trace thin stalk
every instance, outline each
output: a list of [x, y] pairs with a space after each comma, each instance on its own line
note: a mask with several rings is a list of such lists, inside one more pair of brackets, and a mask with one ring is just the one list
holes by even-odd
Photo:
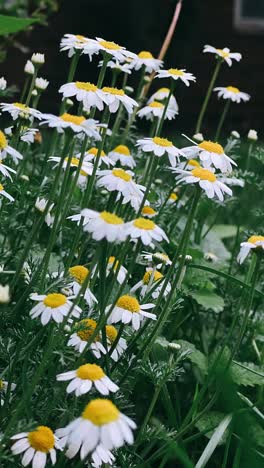
[[[72, 58], [71, 62], [67, 79], [66, 83], [69, 83], [73, 81], [77, 67], [81, 53], [81, 50], [76, 50], [76, 51]], [[60, 107], [59, 114], [59, 115], [63, 114], [65, 110], [66, 104], [67, 99], [63, 99], [63, 100]]]
[[208, 104], [213, 88], [222, 64], [222, 60], [218, 59], [213, 75], [206, 94], [200, 113], [198, 117], [195, 133], [199, 133], [201, 129], [203, 121], [203, 120]]
[[170, 91], [165, 104], [164, 107], [163, 111], [162, 116], [158, 125], [157, 131], [156, 132], [156, 136], [159, 136], [161, 133], [163, 127], [164, 121], [166, 117], [166, 113], [169, 105], [170, 99], [174, 91], [175, 85], [175, 83], [173, 79], [171, 79], [171, 82]]
[[161, 384], [156, 387], [151, 401], [145, 417], [143, 422], [141, 425], [135, 442], [137, 443], [139, 442], [144, 431], [148, 423], [153, 411], [159, 396], [161, 390], [163, 385]]
[[227, 114], [230, 106], [230, 100], [227, 100], [224, 107], [223, 111], [220, 118], [218, 126], [216, 132], [215, 137], [215, 141], [218, 141], [220, 137], [223, 125]]
[[25, 103], [26, 107], [27, 106], [29, 105], [32, 94], [32, 92], [34, 88], [35, 82], [37, 76], [38, 70], [38, 68], [35, 64], [35, 67], [34, 74], [33, 74], [31, 82], [28, 93]]

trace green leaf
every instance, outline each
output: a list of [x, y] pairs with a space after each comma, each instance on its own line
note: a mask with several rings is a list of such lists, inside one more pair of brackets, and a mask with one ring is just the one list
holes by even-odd
[[223, 437], [226, 435], [227, 429], [230, 424], [232, 420], [232, 416], [231, 415], [227, 415], [221, 421], [212, 435], [197, 463], [194, 468], [202, 468], [207, 465], [207, 463], [211, 457], [215, 450], [217, 446], [223, 443]]
[[0, 15], [0, 35], [3, 35], [2, 36], [18, 32], [25, 29], [29, 26], [37, 21], [37, 19], [23, 18], [17, 18], [12, 16]]
[[237, 230], [237, 226], [233, 225], [220, 224], [216, 225], [212, 228], [212, 231], [216, 233], [219, 238], [222, 239], [233, 237], [236, 235]]
[[252, 387], [258, 385], [264, 385], [264, 369], [258, 366], [253, 363], [235, 363], [233, 362], [230, 369], [231, 376], [233, 380], [237, 385], [250, 386]]
[[223, 310], [224, 306], [224, 301], [222, 297], [211, 291], [207, 290], [200, 290], [202, 291], [191, 292], [190, 294], [201, 306], [207, 310], [211, 309], [212, 310], [217, 313], [221, 312]]
[[[221, 423], [225, 416], [226, 415], [218, 411], [210, 411], [203, 416], [197, 421], [195, 425], [199, 431], [203, 433], [206, 437], [210, 439], [212, 436], [216, 427]], [[226, 436], [224, 436], [220, 443], [222, 444], [225, 442]]]
[[208, 362], [207, 358], [203, 353], [196, 349], [196, 348], [193, 344], [188, 342], [184, 340], [177, 340], [177, 342], [181, 347], [181, 351], [184, 352], [189, 351], [191, 352], [187, 355], [187, 359], [189, 359], [193, 364], [197, 365], [197, 366], [203, 374], [207, 374], [208, 370]]
[[230, 254], [230, 253], [226, 248], [224, 244], [219, 236], [216, 232], [212, 231], [210, 231], [203, 240], [201, 245], [202, 249], [205, 253], [209, 252], [215, 254], [218, 258], [220, 260], [224, 261], [229, 259], [231, 255]]

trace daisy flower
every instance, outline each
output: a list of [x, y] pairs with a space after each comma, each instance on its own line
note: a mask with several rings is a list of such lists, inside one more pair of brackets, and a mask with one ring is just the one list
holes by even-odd
[[258, 135], [256, 130], [252, 129], [250, 129], [247, 136], [248, 139], [253, 141], [257, 141], [258, 139]]
[[[138, 117], [141, 118], [145, 117], [148, 121], [149, 120], [153, 121], [155, 117], [160, 119], [162, 117], [165, 105], [157, 101], [152, 101], [137, 112]], [[174, 119], [177, 114], [177, 111], [172, 108], [168, 106], [167, 111], [166, 109], [165, 119], [171, 120]]]
[[246, 102], [250, 100], [250, 95], [246, 93], [242, 92], [236, 87], [230, 86], [226, 86], [228, 87], [218, 87], [214, 88], [214, 91], [217, 92], [218, 97], [220, 98], [222, 97], [223, 99], [230, 100], [233, 102], [240, 103], [241, 101]]
[[103, 95], [103, 99], [107, 106], [108, 106], [110, 113], [116, 113], [121, 103], [125, 108], [130, 115], [133, 111], [133, 107], [138, 107], [138, 103], [133, 99], [125, 94], [124, 90], [112, 87], [103, 87], [102, 89]]
[[161, 70], [157, 72], [156, 77], [157, 78], [170, 78], [174, 80], [181, 80], [186, 86], [190, 86], [190, 81], [196, 81], [196, 77], [192, 74], [185, 71], [187, 70], [183, 69], [169, 68], [171, 69], [165, 70]]
[[14, 103], [2, 103], [1, 102], [0, 107], [3, 112], [8, 112], [12, 116], [13, 120], [17, 120], [18, 118], [19, 117], [25, 119], [29, 119], [31, 122], [35, 118], [39, 120], [43, 119], [42, 118], [42, 113], [36, 109], [32, 108], [29, 107], [22, 103], [16, 102]]
[[180, 182], [184, 182], [188, 184], [198, 183], [201, 189], [204, 190], [208, 198], [212, 198], [217, 197], [221, 201], [225, 200], [223, 194], [225, 193], [232, 196], [232, 191], [229, 187], [219, 180], [212, 170], [201, 168], [196, 168], [191, 171], [187, 171], [178, 169], [174, 169], [174, 171], [180, 173], [181, 175], [179, 179]]
[[43, 119], [42, 125], [47, 124], [51, 128], [56, 128], [60, 134], [62, 132], [66, 129], [71, 129], [75, 133], [84, 133], [91, 138], [94, 138], [96, 141], [101, 139], [98, 129], [97, 124], [98, 126], [98, 121], [91, 119], [87, 119], [83, 116], [71, 115], [73, 114], [65, 113], [60, 116], [56, 116], [51, 114], [43, 114]]
[[38, 426], [34, 431], [18, 433], [10, 438], [15, 442], [11, 449], [11, 450], [14, 455], [23, 454], [21, 462], [23, 466], [28, 466], [32, 461], [32, 468], [45, 468], [49, 454], [52, 465], [55, 465], [56, 461], [56, 449], [62, 450], [58, 440], [58, 439], [50, 428], [46, 426]]
[[126, 229], [127, 235], [129, 235], [132, 240], [136, 240], [140, 239], [143, 244], [152, 247], [153, 245], [152, 241], [160, 242], [163, 240], [169, 242], [168, 238], [164, 231], [151, 220], [140, 217], [130, 222], [126, 223]]
[[[149, 290], [154, 289], [151, 294], [153, 300], [158, 298], [163, 287], [163, 283], [164, 277], [160, 272], [155, 269], [147, 268], [142, 280], [135, 284], [131, 289], [130, 293], [135, 293], [140, 288], [140, 297], [144, 297]], [[168, 283], [163, 294], [165, 298], [171, 290], [171, 285], [172, 284]], [[157, 286], [154, 282], [158, 282]]]
[[27, 60], [26, 65], [25, 63], [24, 71], [26, 74], [33, 75], [35, 71], [35, 68], [33, 64], [30, 60]]
[[42, 91], [46, 90], [49, 84], [49, 81], [43, 78], [39, 77], [40, 78], [36, 78], [35, 83], [35, 88], [41, 91]]
[[209, 168], [212, 166], [219, 170], [223, 173], [228, 173], [232, 172], [232, 165], [237, 166], [237, 164], [229, 157], [224, 153], [224, 149], [219, 143], [205, 140], [200, 143], [193, 146], [182, 149], [183, 153], [185, 153], [186, 157], [191, 156], [195, 157], [199, 156], [202, 163], [205, 168]]
[[[69, 272], [70, 276], [74, 278], [74, 281], [69, 285], [73, 291], [73, 294], [75, 298], [79, 293], [82, 287], [83, 282], [84, 282], [89, 274], [89, 269], [84, 266], [80, 265], [79, 265], [74, 266], [69, 268]], [[93, 304], [98, 302], [96, 298], [88, 287], [88, 285], [83, 293], [83, 296], [85, 300], [89, 307], [93, 307]]]
[[[107, 67], [117, 71], [122, 72], [127, 74], [131, 74], [131, 70], [129, 64], [125, 63], [121, 63], [117, 61], [109, 60], [107, 64]], [[102, 68], [103, 62], [104, 61], [100, 61], [98, 66]]]
[[[23, 156], [16, 150], [10, 146], [8, 145], [8, 141], [4, 133], [0, 130], [0, 157], [1, 159], [5, 159], [9, 154], [17, 165], [18, 161], [19, 160], [23, 159]], [[9, 168], [10, 172], [15, 172], [14, 170], [10, 169]], [[4, 176], [5, 168], [3, 173], [3, 171], [1, 171]], [[5, 166], [6, 170], [7, 173], [7, 166]]]
[[[7, 166], [3, 164], [1, 158], [0, 161], [0, 173], [5, 177], [7, 177], [12, 180], [12, 178], [10, 174], [11, 173], [15, 174], [16, 172], [16, 171], [8, 166]], [[0, 142], [1, 140], [1, 131], [0, 133]]]
[[[92, 319], [83, 319], [75, 324], [74, 328], [75, 332], [71, 335], [67, 345], [74, 347], [74, 349], [80, 353], [84, 351], [87, 346], [87, 344], [93, 334], [95, 329], [97, 325], [96, 321]], [[93, 342], [89, 344], [89, 349], [98, 360], [101, 356], [101, 354], [106, 354], [106, 350], [101, 342], [101, 335], [94, 336]]]
[[130, 66], [133, 69], [138, 70], [144, 66], [147, 73], [151, 73], [158, 70], [162, 67], [163, 63], [163, 61], [158, 59], [155, 59], [151, 53], [147, 51], [142, 51], [131, 61]]
[[168, 155], [171, 166], [176, 167], [176, 162], [179, 158], [180, 155], [185, 156], [183, 152], [174, 146], [170, 140], [163, 138], [157, 137], [149, 138], [139, 139], [136, 144], [143, 152], [153, 152], [156, 156], [161, 157], [166, 153]]
[[7, 81], [3, 78], [5, 77], [1, 77], [0, 80], [0, 90], [3, 91], [6, 89], [7, 83]]
[[[155, 92], [149, 99], [147, 102], [147, 104], [149, 104], [154, 101], [166, 101], [170, 93], [170, 89], [168, 88], [161, 88]], [[168, 108], [169, 108], [175, 111], [176, 114], [180, 113], [179, 112], [179, 107], [177, 103], [176, 99], [172, 94], [170, 97]]]
[[[83, 175], [88, 176], [86, 175], [91, 175], [93, 171], [93, 165], [91, 162], [87, 161], [85, 155], [81, 164], [80, 174]], [[71, 157], [70, 166], [71, 167], [77, 170], [80, 164], [80, 154], [79, 154], [74, 157]], [[47, 161], [59, 163], [62, 159], [59, 157], [50, 157]], [[62, 167], [63, 169], [67, 169], [69, 159], [70, 158], [66, 157], [63, 162]], [[57, 165], [58, 164], [54, 165], [57, 166]]]
[[12, 202], [14, 201], [14, 199], [10, 194], [5, 191], [4, 187], [0, 182], [0, 196], [2, 196], [6, 198]]
[[62, 39], [60, 45], [60, 52], [68, 51], [68, 57], [71, 58], [77, 51], [81, 51], [81, 53], [89, 55], [89, 59], [91, 60], [93, 55], [99, 53], [99, 48], [97, 43], [95, 40], [89, 39], [84, 36], [80, 35], [69, 34], [65, 34]]
[[57, 324], [63, 322], [64, 318], [68, 316], [71, 308], [71, 316], [78, 318], [82, 311], [80, 307], [76, 305], [73, 306], [73, 304], [64, 294], [58, 293], [52, 293], [45, 295], [39, 295], [35, 293], [30, 295], [31, 300], [39, 302], [30, 312], [31, 319], [34, 319], [40, 316], [42, 325], [46, 325], [50, 320], [54, 320]]
[[105, 97], [103, 91], [93, 84], [89, 82], [82, 82], [78, 81], [76, 82], [71, 82], [65, 84], [60, 87], [59, 92], [63, 94], [63, 99], [70, 97], [75, 96], [78, 101], [83, 103], [84, 109], [86, 111], [90, 111], [91, 107], [95, 107], [99, 110], [102, 111], [104, 107], [104, 99]]
[[135, 183], [132, 177], [133, 173], [120, 168], [114, 168], [116, 169], [99, 171], [98, 176], [97, 186], [106, 188], [109, 192], [117, 191], [119, 195], [123, 195], [123, 204], [130, 202], [131, 206], [137, 211], [139, 208], [141, 203], [144, 196], [145, 187], [141, 185]]
[[117, 407], [109, 400], [105, 399], [96, 399], [89, 402], [86, 406], [81, 416], [73, 421], [67, 427], [56, 430], [56, 434], [61, 440], [62, 444], [67, 446], [66, 456], [71, 459], [80, 451], [80, 457], [83, 461], [90, 452], [94, 451], [98, 446], [102, 446], [106, 450], [122, 447], [125, 443], [132, 444], [134, 440], [132, 430], [136, 428], [136, 424], [129, 418], [119, 411]]
[[41, 53], [33, 53], [31, 59], [32, 63], [38, 66], [41, 65], [43, 65], [45, 62], [45, 55]]
[[111, 451], [106, 449], [101, 445], [98, 445], [96, 449], [92, 454], [91, 456], [92, 460], [91, 466], [95, 468], [99, 468], [100, 467], [104, 464], [112, 466], [114, 461], [115, 461], [115, 458]]
[[116, 278], [119, 284], [121, 284], [125, 281], [127, 273], [127, 270], [123, 265], [119, 266], [119, 262], [114, 256], [110, 256], [107, 263], [106, 272], [107, 277], [111, 271], [112, 271], [116, 272], [117, 268], [119, 267], [118, 273], [117, 274], [117, 278]]
[[[131, 323], [134, 330], [138, 330], [145, 316], [146, 317], [156, 321], [156, 315], [145, 311], [152, 308], [155, 306], [151, 303], [140, 305], [137, 299], [130, 295], [127, 294], [120, 297], [114, 307], [108, 318], [108, 322], [109, 324], [121, 322], [124, 324], [128, 324]], [[106, 308], [106, 314], [112, 307], [111, 305]]]
[[143, 252], [142, 257], [145, 260], [152, 264], [155, 264], [156, 268], [159, 269], [164, 265], [168, 266], [169, 265], [172, 263], [168, 255], [158, 252], [153, 253], [149, 252]]
[[[99, 164], [99, 168], [103, 162], [104, 163], [107, 165], [107, 167], [115, 165], [115, 163], [111, 158], [107, 156], [105, 152], [102, 150], [100, 154]], [[94, 147], [92, 147], [86, 152], [85, 157], [86, 161], [94, 161], [96, 158], [98, 153], [98, 149]]]
[[[38, 197], [35, 203], [35, 208], [42, 213], [44, 212], [48, 203], [48, 200]], [[54, 205], [54, 203], [53, 202], [50, 206], [48, 211], [45, 216], [45, 221], [48, 226], [50, 226], [53, 224], [54, 220], [54, 216], [51, 215], [51, 211]]]
[[232, 60], [234, 60], [238, 62], [241, 60], [242, 56], [240, 53], [236, 53], [230, 52], [229, 48], [218, 49], [214, 47], [209, 45], [205, 45], [203, 51], [205, 53], [212, 53], [216, 55], [216, 56], [224, 61], [230, 66], [232, 66]]
[[127, 236], [125, 225], [123, 219], [114, 214], [104, 211], [100, 213], [93, 210], [87, 209], [83, 209], [80, 214], [68, 218], [79, 223], [82, 217], [84, 218], [83, 227], [84, 231], [91, 233], [93, 239], [99, 241], [105, 238], [109, 242], [121, 242], [125, 240]]
[[[1, 395], [6, 393], [9, 386], [9, 382], [5, 381], [1, 379], [0, 380], [0, 397]], [[10, 388], [11, 393], [13, 393], [16, 388], [16, 384], [15, 383], [11, 383]], [[4, 404], [4, 398], [0, 398], [0, 403], [2, 407]], [[1, 303], [4, 303], [2, 300]], [[4, 301], [7, 302], [9, 301]]]
[[242, 264], [252, 249], [257, 249], [257, 251], [261, 251], [261, 249], [264, 250], [264, 236], [254, 235], [250, 237], [249, 238], [246, 242], [242, 242], [240, 245], [241, 248], [238, 257], [237, 256], [238, 263]]
[[115, 163], [120, 162], [121, 166], [126, 167], [126, 166], [131, 168], [132, 170], [136, 165], [135, 161], [133, 157], [130, 153], [130, 151], [128, 147], [124, 145], [119, 145], [113, 149], [109, 154], [109, 156], [114, 162]]
[[59, 374], [55, 377], [59, 381], [71, 381], [67, 387], [65, 392], [70, 393], [74, 392], [76, 397], [78, 397], [89, 392], [93, 386], [100, 394], [105, 395], [109, 395], [110, 391], [114, 393], [118, 391], [119, 387], [106, 376], [102, 368], [95, 364], [86, 363], [75, 370], [64, 373]]
[[141, 215], [146, 217], [150, 219], [156, 216], [157, 214], [157, 213], [153, 208], [148, 205], [146, 205], [142, 208]]
[[[111, 353], [110, 357], [116, 362], [117, 362], [119, 358], [124, 352], [127, 348], [127, 343], [125, 339], [121, 337], [120, 337], [117, 344], [114, 349]], [[109, 354], [110, 350], [118, 335], [118, 332], [116, 328], [112, 325], [106, 325], [105, 328], [107, 340], [108, 348], [108, 352]]]
[[20, 140], [24, 142], [26, 142], [29, 146], [29, 144], [34, 143], [36, 136], [39, 132], [40, 131], [36, 128], [25, 128], [21, 130]]
[[117, 44], [116, 43], [111, 41], [107, 41], [101, 38], [96, 38], [97, 43], [100, 51], [105, 52], [113, 57], [117, 60], [121, 62], [123, 62], [128, 58], [134, 58], [135, 54], [125, 49], [125, 47], [122, 47]]
[[170, 204], [175, 204], [173, 203], [177, 202], [178, 198], [178, 194], [174, 192], [172, 192], [169, 197], [168, 202]]

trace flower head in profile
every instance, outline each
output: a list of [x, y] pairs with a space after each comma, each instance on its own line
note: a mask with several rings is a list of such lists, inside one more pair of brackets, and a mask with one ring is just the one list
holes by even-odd
[[107, 277], [111, 271], [114, 275], [117, 271], [116, 281], [117, 280], [119, 284], [121, 284], [125, 281], [127, 273], [127, 269], [122, 265], [121, 266], [119, 260], [117, 260], [117, 258], [113, 256], [110, 256], [107, 263], [106, 271]]
[[97, 212], [93, 210], [87, 209], [83, 209], [79, 215], [74, 215], [68, 218], [74, 221], [80, 222], [81, 218], [84, 218], [83, 227], [84, 231], [91, 233], [93, 239], [99, 241], [105, 238], [109, 242], [115, 242], [119, 243], [125, 240], [127, 236], [124, 220], [118, 216], [112, 213], [105, 211], [101, 212]]
[[[128, 63], [120, 62], [116, 60], [109, 60], [107, 63], [107, 67], [112, 69], [113, 71], [126, 73], [127, 74], [131, 74], [131, 70]], [[103, 61], [100, 61], [99, 64], [100, 67], [104, 66], [103, 65]]]
[[[116, 165], [112, 158], [110, 158], [103, 150], [100, 152], [99, 163], [98, 165], [100, 168], [101, 164], [105, 164], [107, 167]], [[95, 161], [98, 155], [98, 148], [94, 147], [91, 147], [85, 154], [85, 159], [88, 161]]]
[[0, 197], [2, 196], [6, 198], [10, 201], [13, 202], [14, 200], [14, 198], [7, 192], [6, 191], [3, 185], [0, 182]]
[[156, 77], [157, 78], [170, 78], [175, 81], [179, 80], [183, 82], [186, 86], [190, 86], [190, 82], [193, 81], [195, 82], [196, 80], [195, 76], [193, 74], [189, 73], [184, 69], [181, 69], [171, 68], [167, 70], [161, 70], [157, 72]]
[[152, 249], [154, 246], [153, 242], [161, 242], [164, 240], [169, 243], [168, 237], [162, 229], [151, 220], [141, 217], [126, 223], [126, 231], [128, 236], [130, 236], [131, 240], [135, 241], [140, 239], [144, 245], [149, 245]]
[[[164, 87], [159, 89], [151, 96], [147, 102], [147, 104], [149, 104], [154, 101], [162, 102], [164, 104], [166, 101], [170, 93], [170, 89], [168, 88], [164, 88]], [[168, 108], [172, 110], [177, 114], [179, 113], [179, 107], [175, 97], [172, 94], [169, 101]]]
[[148, 73], [153, 73], [151, 72], [158, 71], [163, 65], [163, 61], [155, 58], [153, 56], [149, 51], [140, 51], [137, 56], [131, 61], [130, 66], [133, 69], [138, 70], [143, 67], [145, 67], [145, 71]]
[[96, 399], [90, 401], [84, 409], [81, 416], [73, 421], [67, 427], [56, 430], [56, 436], [60, 437], [60, 442], [67, 447], [66, 456], [71, 459], [80, 451], [80, 457], [83, 461], [90, 452], [94, 451], [99, 445], [105, 450], [110, 450], [123, 446], [125, 443], [132, 444], [134, 439], [132, 430], [136, 428], [136, 424], [129, 418], [119, 411], [117, 407], [109, 400], [105, 399]]
[[64, 99], [74, 96], [78, 101], [83, 103], [84, 110], [89, 112], [92, 107], [96, 107], [100, 111], [102, 111], [104, 107], [104, 94], [101, 89], [100, 89], [95, 85], [89, 82], [82, 82], [78, 81], [76, 82], [72, 82], [64, 84], [60, 87], [59, 92], [62, 93]]
[[3, 112], [7, 112], [12, 116], [13, 120], [17, 120], [19, 118], [23, 119], [27, 119], [31, 121], [35, 118], [39, 120], [43, 119], [42, 118], [42, 113], [36, 109], [32, 108], [29, 107], [22, 103], [16, 102], [12, 103], [2, 103], [1, 102], [0, 107]]
[[35, 84], [35, 88], [40, 91], [42, 91], [46, 90], [49, 84], [49, 81], [43, 78], [39, 77], [37, 79], [36, 77]]
[[23, 454], [21, 462], [23, 466], [28, 466], [32, 461], [32, 468], [45, 468], [49, 455], [52, 465], [56, 465], [56, 449], [62, 449], [58, 439], [50, 428], [46, 426], [38, 426], [36, 429], [30, 432], [25, 432], [19, 433], [11, 437], [11, 441], [15, 441], [11, 449], [11, 450], [14, 455]]
[[101, 138], [98, 129], [97, 124], [98, 126], [98, 121], [91, 119], [86, 119], [86, 117], [82, 116], [73, 115], [68, 113], [65, 113], [60, 116], [56, 116], [51, 114], [43, 114], [43, 118], [42, 125], [47, 125], [51, 128], [56, 128], [60, 134], [67, 129], [69, 129], [77, 134], [86, 134], [87, 136], [96, 140], [100, 140]]
[[[141, 305], [136, 298], [127, 294], [120, 297], [114, 307], [108, 318], [108, 324], [116, 323], [120, 322], [124, 324], [132, 324], [133, 329], [138, 330], [145, 316], [146, 317], [156, 321], [156, 315], [148, 312], [146, 310], [153, 308], [154, 304], [150, 303]], [[106, 315], [112, 307], [111, 305], [106, 308]]]
[[254, 235], [250, 237], [249, 238], [246, 242], [242, 242], [240, 245], [241, 248], [238, 257], [237, 256], [238, 263], [242, 264], [250, 252], [252, 250], [256, 252], [261, 252], [261, 250], [263, 254], [264, 246], [264, 236], [256, 235]]
[[218, 97], [227, 100], [231, 100], [231, 101], [236, 103], [240, 103], [241, 101], [246, 102], [250, 100], [250, 95], [244, 92], [242, 92], [236, 87], [232, 86], [228, 86], [226, 87], [218, 87], [214, 88], [214, 91], [217, 92]]
[[[116, 340], [118, 336], [118, 330], [112, 325], [106, 325], [105, 328], [107, 340], [109, 357], [110, 356], [115, 362], [117, 362], [120, 356], [124, 353], [127, 348], [127, 343], [125, 339], [121, 337], [119, 337], [119, 339], [117, 343], [116, 344]], [[110, 355], [110, 351], [114, 342], [115, 344], [115, 349], [112, 350]]]
[[94, 468], [99, 468], [104, 464], [109, 465], [107, 466], [112, 466], [114, 461], [115, 461], [115, 457], [110, 450], [105, 449], [103, 446], [99, 445], [97, 447], [91, 455], [92, 461], [91, 466]]
[[[91, 175], [93, 171], [93, 164], [89, 161], [88, 161], [86, 156], [84, 156], [82, 161], [82, 163], [80, 157], [81, 157], [80, 153], [75, 156], [70, 157], [72, 158], [67, 157], [63, 159], [62, 167], [65, 171], [66, 170], [70, 163], [70, 167], [75, 171], [77, 170], [80, 165], [80, 175], [85, 175], [83, 176]], [[55, 166], [57, 166], [61, 161], [61, 157], [59, 157], [53, 156], [48, 159], [49, 162], [56, 162]]]
[[143, 259], [148, 261], [151, 264], [155, 266], [156, 266], [157, 269], [161, 269], [163, 265], [164, 266], [168, 266], [172, 263], [168, 255], [164, 253], [160, 252], [153, 252], [155, 253], [147, 252], [143, 252], [142, 257]]
[[[163, 115], [165, 105], [158, 101], [153, 101], [148, 104], [140, 109], [137, 113], [138, 117], [141, 118], [145, 117], [147, 119], [145, 120], [149, 120], [153, 121], [155, 117], [156, 118], [160, 119]], [[171, 120], [174, 119], [177, 114], [177, 111], [173, 108], [168, 106], [167, 111], [166, 109], [165, 119]]]
[[79, 306], [75, 305], [63, 294], [59, 293], [52, 293], [45, 295], [39, 295], [35, 293], [30, 295], [31, 300], [39, 302], [30, 312], [31, 319], [34, 319], [40, 317], [42, 325], [46, 325], [51, 319], [57, 323], [62, 323], [65, 317], [69, 317], [69, 312], [71, 317], [79, 318], [82, 311]]
[[114, 42], [105, 40], [97, 37], [96, 40], [97, 44], [99, 48], [99, 51], [103, 52], [113, 57], [120, 62], [124, 62], [127, 58], [134, 58], [135, 54], [127, 50], [126, 48], [119, 45]]
[[141, 214], [142, 216], [150, 219], [154, 218], [157, 214], [157, 213], [151, 206], [147, 205], [143, 206], [143, 207], [141, 211]]
[[[131, 288], [131, 293], [134, 293], [140, 289], [140, 295], [143, 299], [147, 292], [151, 291], [151, 296], [154, 300], [158, 298], [163, 288], [163, 283], [165, 278], [164, 275], [157, 271], [158, 265], [154, 268], [147, 268], [142, 279]], [[168, 282], [163, 293], [164, 297], [168, 295], [171, 290], [171, 284]]]
[[31, 61], [34, 65], [39, 66], [44, 64], [45, 62], [45, 55], [41, 53], [33, 53], [31, 57]]
[[[88, 345], [88, 341], [90, 340], [93, 335], [97, 325], [97, 323], [94, 319], [86, 318], [76, 323], [74, 327], [74, 333], [71, 335], [67, 345], [74, 347], [75, 350], [81, 353], [86, 349]], [[89, 349], [98, 360], [101, 356], [101, 354], [106, 354], [106, 350], [101, 342], [101, 335], [97, 334], [89, 345]]]
[[[13, 159], [15, 163], [18, 163], [18, 159], [19, 160], [23, 159], [23, 156], [16, 150], [10, 146], [9, 147], [8, 141], [5, 135], [1, 130], [0, 133], [0, 156], [1, 160], [6, 158], [8, 154]], [[0, 171], [4, 176], [8, 176], [9, 172], [11, 172], [15, 173], [16, 171], [6, 166], [3, 166], [3, 170], [0, 169]], [[1, 161], [0, 164], [2, 164]]]
[[99, 48], [97, 43], [94, 39], [89, 39], [83, 35], [65, 34], [61, 40], [60, 47], [60, 51], [63, 52], [65, 51], [68, 52], [68, 57], [70, 58], [77, 52], [88, 55], [91, 61], [93, 55], [99, 53]]
[[4, 77], [0, 77], [0, 91], [4, 91], [6, 89], [7, 83], [7, 82]]
[[[89, 269], [86, 267], [82, 265], [77, 265], [69, 268], [69, 274], [73, 280], [69, 285], [73, 292], [74, 297], [78, 296], [83, 284], [89, 274]], [[97, 301], [96, 297], [93, 294], [87, 285], [85, 289], [82, 293], [85, 300], [89, 307], [92, 307]]]
[[250, 129], [247, 136], [248, 139], [253, 141], [257, 141], [258, 139], [258, 135], [256, 130]]
[[77, 397], [87, 393], [94, 387], [100, 394], [105, 395], [109, 395], [110, 392], [116, 393], [119, 388], [110, 378], [106, 376], [102, 368], [96, 364], [87, 363], [82, 365], [77, 369], [60, 374], [56, 377], [58, 381], [71, 381], [66, 388], [66, 392], [70, 393], [74, 392]]
[[115, 163], [119, 162], [121, 166], [126, 167], [133, 169], [136, 165], [135, 161], [133, 157], [130, 152], [129, 148], [125, 145], [117, 145], [109, 154], [109, 158], [111, 158], [114, 162]]
[[[46, 207], [48, 203], [48, 201], [47, 199], [38, 197], [35, 203], [35, 208], [43, 214], [46, 209]], [[54, 216], [51, 215], [51, 211], [54, 205], [52, 202], [45, 216], [45, 221], [48, 227], [52, 226], [52, 225], [54, 221]]]
[[149, 138], [139, 139], [136, 144], [143, 152], [153, 152], [156, 156], [161, 157], [166, 153], [168, 155], [171, 166], [176, 167], [176, 161], [179, 160], [180, 155], [184, 156], [183, 152], [174, 146], [172, 142], [165, 138], [155, 137], [153, 138]]
[[240, 53], [236, 53], [230, 52], [230, 49], [226, 47], [222, 49], [218, 49], [214, 47], [209, 45], [205, 45], [203, 51], [205, 53], [211, 53], [213, 54], [219, 59], [226, 62], [230, 68], [232, 65], [232, 60], [234, 60], [238, 62], [241, 60], [242, 56]]
[[113, 87], [106, 87], [106, 86], [102, 88], [103, 95], [103, 99], [106, 104], [107, 105], [110, 112], [111, 113], [116, 113], [119, 108], [120, 104], [122, 104], [128, 113], [129, 114], [133, 113], [133, 108], [138, 107], [138, 103], [133, 99], [125, 94], [124, 90]]

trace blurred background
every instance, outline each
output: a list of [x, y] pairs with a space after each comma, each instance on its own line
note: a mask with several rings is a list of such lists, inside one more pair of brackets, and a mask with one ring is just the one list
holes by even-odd
[[[214, 55], [201, 53], [205, 44], [209, 44], [219, 48], [229, 47], [231, 51], [242, 53], [243, 59], [239, 64], [235, 62], [231, 68], [223, 64], [216, 86], [232, 85], [251, 95], [250, 103], [233, 105], [225, 126], [227, 130], [237, 130], [242, 134], [247, 132], [250, 127], [259, 130], [262, 126], [264, 99], [263, 87], [264, 41], [264, 0], [183, 0], [183, 5], [179, 21], [171, 44], [165, 59], [165, 67], [185, 68], [197, 77], [197, 82], [188, 88], [180, 84], [176, 88], [176, 96], [180, 109], [179, 115], [171, 125], [172, 130], [193, 132], [198, 113], [205, 95], [215, 64]], [[158, 55], [175, 9], [176, 0], [55, 0], [32, 1], [20, 0], [2, 0], [0, 13], [18, 16], [25, 14], [23, 7], [26, 2], [27, 16], [34, 14], [37, 8], [45, 7], [45, 24], [39, 24], [15, 37], [15, 48], [12, 40], [7, 45], [7, 55], [1, 66], [0, 76], [4, 75], [9, 84], [15, 84], [21, 88], [24, 77], [22, 72], [26, 59], [30, 58], [32, 52], [41, 52], [46, 54], [46, 62], [41, 75], [49, 80], [50, 84], [40, 104], [40, 110], [57, 113], [58, 109], [58, 87], [66, 81], [69, 60], [66, 53], [59, 53], [60, 38], [66, 33], [80, 34], [89, 37], [102, 37], [116, 42], [134, 52], [145, 50], [151, 51], [154, 56]], [[217, 124], [224, 103], [213, 96], [210, 102], [204, 125], [205, 134]], [[81, 59], [77, 74], [78, 79], [93, 82], [97, 77], [97, 58], [91, 64], [85, 55]], [[150, 92], [165, 84], [154, 80]], [[134, 73], [128, 84], [135, 85], [139, 75]]]

